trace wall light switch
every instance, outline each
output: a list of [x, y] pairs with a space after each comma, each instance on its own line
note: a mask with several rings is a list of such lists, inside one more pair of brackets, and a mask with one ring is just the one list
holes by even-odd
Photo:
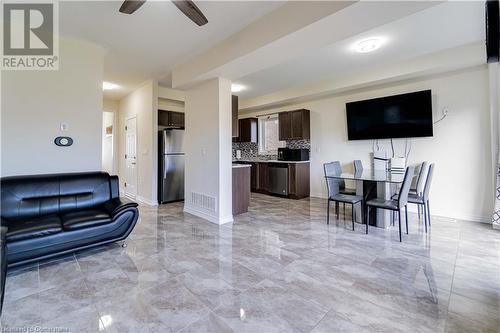
[[60, 126], [60, 130], [63, 131], [67, 131], [68, 129], [68, 124], [66, 123], [61, 123]]

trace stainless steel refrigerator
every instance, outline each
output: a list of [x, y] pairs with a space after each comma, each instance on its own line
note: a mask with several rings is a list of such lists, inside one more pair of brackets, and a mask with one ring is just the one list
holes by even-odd
[[163, 203], [184, 200], [184, 158], [185, 158], [183, 142], [184, 142], [184, 130], [180, 129], [165, 129], [160, 131], [159, 132], [158, 140], [159, 154], [159, 164], [158, 199], [159, 203]]

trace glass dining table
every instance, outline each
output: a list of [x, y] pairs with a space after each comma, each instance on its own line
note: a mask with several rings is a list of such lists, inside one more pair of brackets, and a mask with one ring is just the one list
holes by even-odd
[[[377, 170], [365, 169], [354, 173], [343, 173], [339, 175], [333, 175], [325, 176], [325, 178], [337, 179], [341, 179], [354, 182], [356, 186], [356, 194], [363, 196], [365, 202], [375, 198], [382, 198], [390, 201], [392, 195], [397, 192], [398, 186], [403, 182], [404, 176], [404, 172], [393, 172], [382, 170]], [[385, 210], [377, 209], [372, 209], [370, 213], [370, 225], [383, 228], [389, 227], [390, 222], [390, 212]], [[361, 212], [359, 205], [356, 209], [356, 217], [364, 216], [363, 217], [362, 221], [356, 221], [363, 224], [366, 219], [366, 211]]]

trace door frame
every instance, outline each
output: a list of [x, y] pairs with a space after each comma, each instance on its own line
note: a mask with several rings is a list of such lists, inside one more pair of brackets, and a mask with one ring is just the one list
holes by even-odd
[[127, 178], [127, 158], [125, 158], [126, 153], [127, 149], [127, 133], [128, 127], [126, 130], [125, 128], [127, 127], [128, 121], [135, 118], [135, 143], [136, 161], [135, 184], [136, 188], [135, 193], [135, 197], [128, 194], [125, 185], [124, 191], [124, 195], [130, 198], [136, 199], [138, 194], [138, 177], [139, 161], [137, 151], [137, 143], [138, 139], [137, 132], [137, 115], [133, 115], [125, 118], [124, 130], [124, 135], [125, 151], [123, 155], [124, 159], [124, 163], [125, 169], [124, 174], [126, 179], [125, 180], [125, 184], [128, 179]]

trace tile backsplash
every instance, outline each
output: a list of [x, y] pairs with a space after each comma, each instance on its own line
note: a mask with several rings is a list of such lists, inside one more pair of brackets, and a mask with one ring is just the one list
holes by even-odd
[[[241, 150], [241, 160], [270, 160], [277, 159], [277, 155], [258, 155], [258, 143], [242, 142], [232, 143], [232, 153], [233, 159], [236, 159], [236, 150]], [[289, 148], [297, 149], [301, 148], [310, 150], [310, 140], [286, 140], [286, 147]]]

